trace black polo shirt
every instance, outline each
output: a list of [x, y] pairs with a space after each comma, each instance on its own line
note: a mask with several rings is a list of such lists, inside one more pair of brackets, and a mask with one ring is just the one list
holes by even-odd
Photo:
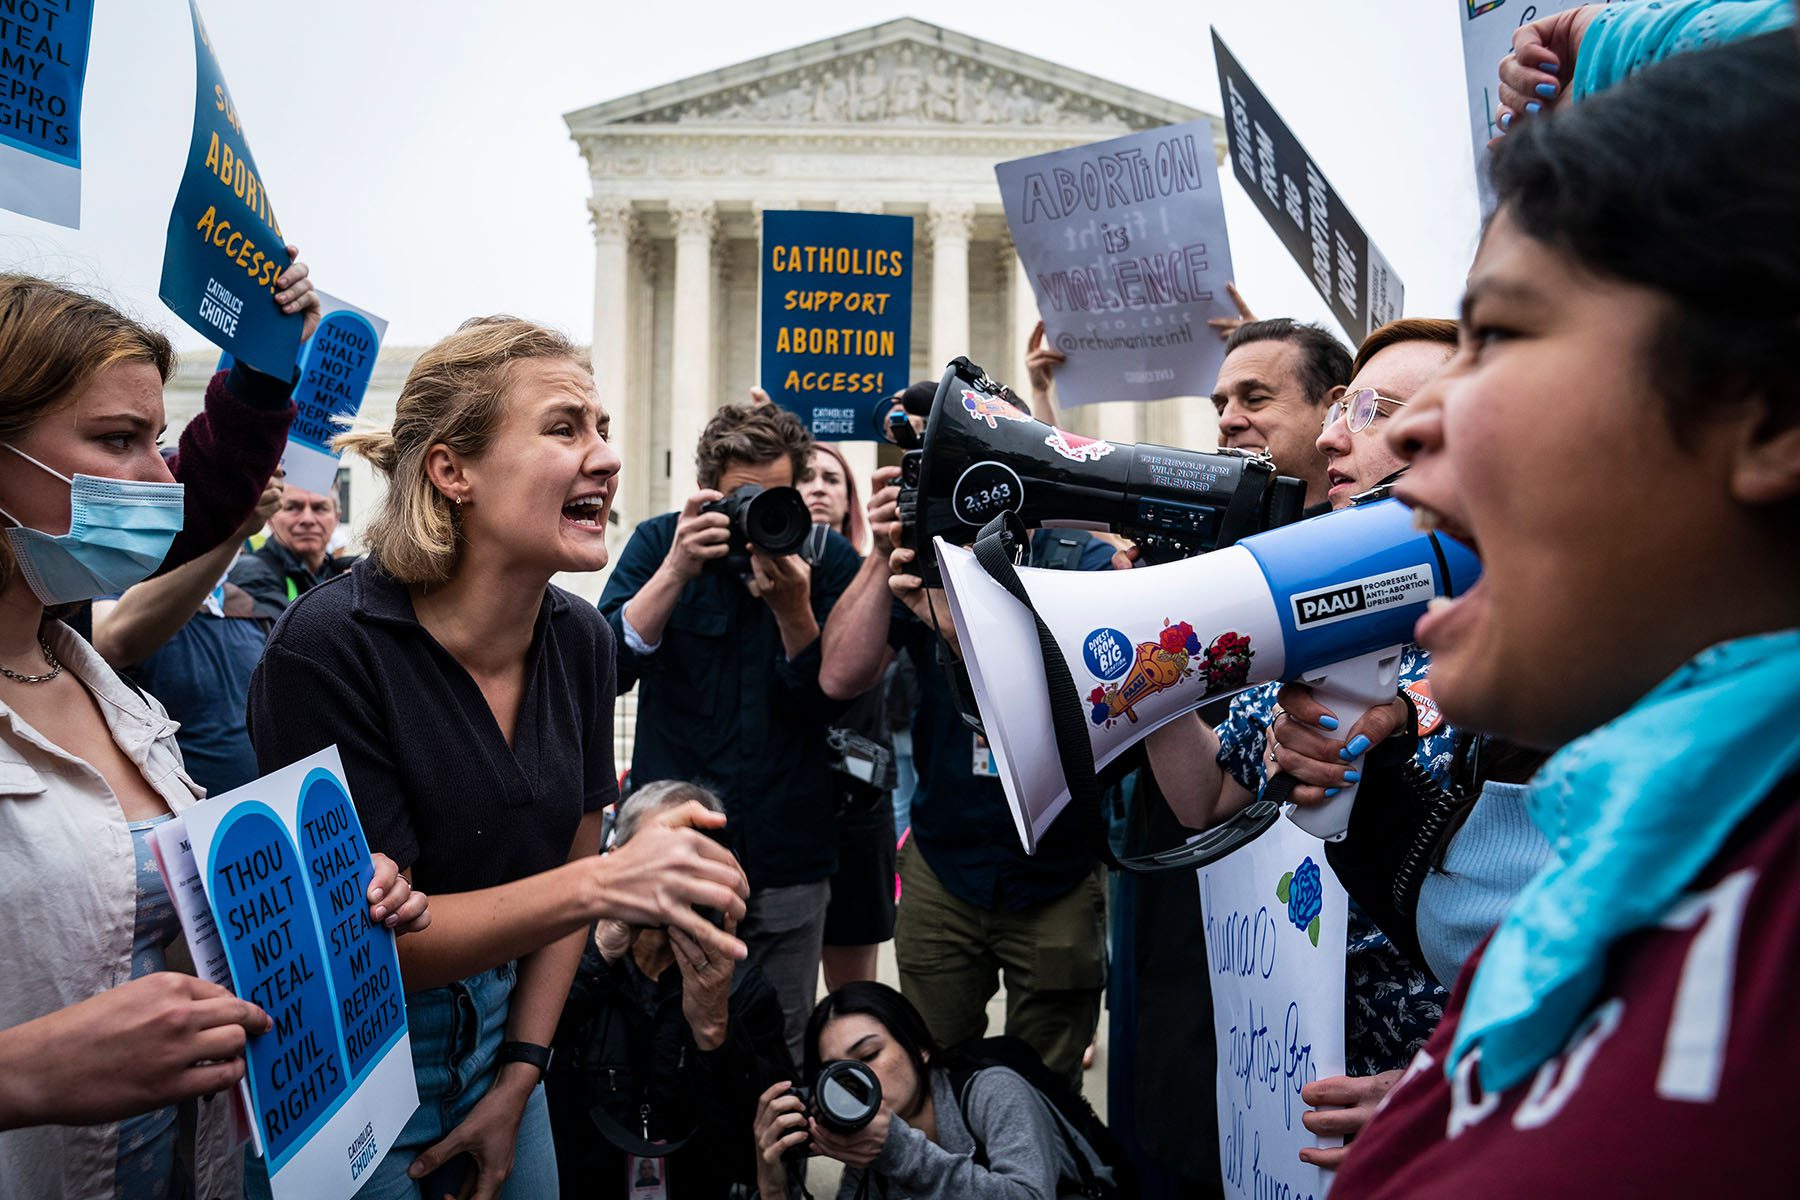
[[510, 748], [480, 689], [465, 669], [418, 623], [408, 591], [367, 560], [299, 596], [276, 625], [250, 686], [247, 722], [260, 767], [269, 772], [336, 743], [370, 847], [394, 858], [426, 892], [463, 892], [512, 882], [565, 863], [582, 817], [618, 798], [613, 753], [614, 650], [611, 630], [586, 603], [557, 587], [549, 586], [539, 608], [526, 664], [525, 687]]
[[[619, 688], [640, 690], [631, 774], [633, 787], [668, 778], [698, 783], [718, 793], [730, 818], [726, 836], [754, 888], [806, 884], [829, 878], [836, 868], [835, 791], [827, 760], [826, 728], [846, 705], [826, 699], [819, 685], [820, 649], [817, 639], [790, 660], [772, 611], [731, 572], [709, 569], [684, 586], [655, 654], [638, 655], [625, 643], [622, 610], [661, 565], [671, 544], [678, 515], [670, 512], [640, 523], [616, 564], [598, 606], [613, 626], [619, 649]], [[862, 561], [847, 541], [833, 532], [811, 577], [811, 606], [821, 628]]]

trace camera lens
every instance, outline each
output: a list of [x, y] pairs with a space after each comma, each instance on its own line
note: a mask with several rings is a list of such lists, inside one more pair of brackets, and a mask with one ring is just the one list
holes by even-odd
[[797, 489], [790, 487], [766, 488], [750, 499], [745, 508], [743, 518], [745, 536], [750, 543], [773, 555], [793, 554], [800, 550], [810, 532], [813, 524], [811, 514]]
[[879, 1080], [867, 1064], [854, 1060], [835, 1060], [822, 1067], [815, 1086], [816, 1115], [820, 1124], [837, 1133], [850, 1134], [866, 1127], [880, 1109], [882, 1094]]

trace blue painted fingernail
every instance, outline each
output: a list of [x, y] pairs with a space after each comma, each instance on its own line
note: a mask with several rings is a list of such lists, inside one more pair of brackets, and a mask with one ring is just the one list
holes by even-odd
[[1509, 128], [1513, 114], [1509, 112], [1502, 114], [1499, 120], [1499, 126], [1503, 129]]
[[1556, 84], [1552, 83], [1539, 83], [1534, 89], [1537, 95], [1546, 98], [1554, 98], [1557, 93], [1558, 88]]
[[1537, 101], [1527, 102], [1526, 109], [1527, 114], [1535, 114], [1541, 110], [1542, 106]]
[[1338, 795], [1341, 789], [1333, 787], [1325, 790], [1324, 795], [1327, 799]]
[[1327, 714], [1319, 716], [1318, 723], [1321, 727], [1327, 730], [1336, 730], [1339, 726], [1340, 722], [1333, 716]]
[[1348, 783], [1358, 783], [1360, 780], [1360, 772], [1355, 770], [1346, 770], [1344, 773], [1344, 780]]
[[1558, 74], [1559, 68], [1557, 63], [1549, 61], [1538, 63], [1537, 69], [1547, 74], [1554, 75]]
[[1369, 749], [1372, 744], [1367, 736], [1358, 734], [1339, 753], [1340, 758], [1346, 761], [1352, 760], [1359, 757]]

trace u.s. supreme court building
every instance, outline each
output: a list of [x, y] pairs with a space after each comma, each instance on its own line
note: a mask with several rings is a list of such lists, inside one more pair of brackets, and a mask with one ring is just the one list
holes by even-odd
[[[636, 521], [680, 505], [694, 488], [693, 445], [715, 407], [744, 398], [757, 377], [760, 212], [793, 208], [901, 214], [914, 217], [913, 378], [936, 378], [948, 360], [962, 353], [1023, 392], [1025, 343], [1037, 318], [1035, 301], [1008, 236], [993, 168], [999, 162], [1196, 118], [1199, 110], [914, 19], [900, 19], [670, 83], [565, 114], [572, 137], [589, 167], [591, 194], [568, 202], [586, 204], [595, 238], [593, 360], [600, 395], [611, 411], [625, 466], [616, 511], [615, 557]], [[1210, 447], [1217, 434], [1210, 403], [1189, 397], [1142, 405], [1106, 404], [1059, 410], [1064, 425], [1079, 433], [1122, 441]], [[385, 424], [419, 347], [384, 347], [362, 413]], [[188, 355], [167, 395], [172, 426], [198, 410], [216, 353]], [[365, 521], [381, 485], [367, 464], [352, 458], [339, 480], [352, 530]], [[878, 457], [875, 443], [841, 444], [864, 484]], [[603, 580], [597, 575], [559, 581], [596, 598]], [[1217, 156], [1224, 153], [1223, 127], [1215, 120]]]

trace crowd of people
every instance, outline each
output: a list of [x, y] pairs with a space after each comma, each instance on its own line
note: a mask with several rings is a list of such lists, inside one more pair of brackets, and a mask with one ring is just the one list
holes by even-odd
[[[606, 536], [623, 462], [584, 351], [557, 332], [511, 316], [473, 318], [418, 357], [388, 427], [340, 437], [387, 480], [358, 557], [344, 555], [336, 497], [288, 487], [277, 471], [293, 386], [238, 363], [218, 373], [174, 452], [157, 449], [173, 355], [167, 338], [74, 287], [0, 273], [0, 1021], [0, 1196], [266, 1197], [268, 1169], [235, 1141], [219, 1093], [243, 1077], [245, 1042], [272, 1026], [263, 1009], [195, 976], [149, 837], [200, 799], [336, 745], [374, 858], [367, 919], [397, 933], [418, 1104], [359, 1196], [801, 1197], [814, 1156], [842, 1163], [839, 1197], [1224, 1196], [1212, 1095], [1215, 1052], [1200, 911], [1191, 874], [1109, 875], [1089, 830], [1061, 821], [1024, 853], [987, 743], [961, 716], [957, 633], [903, 538], [896, 467], [859, 480], [844, 457], [767, 399], [720, 407], [694, 447], [698, 491], [639, 525], [614, 560]], [[1391, 321], [1350, 349], [1324, 328], [1285, 318], [1217, 321], [1226, 352], [1213, 393], [1221, 446], [1259, 453], [1305, 486], [1309, 515], [1392, 495], [1481, 557], [1482, 582], [1425, 613], [1402, 655], [1396, 697], [1347, 726], [1302, 684], [1258, 686], [1167, 723], [1107, 777], [1121, 841], [1167, 845], [1272, 794], [1312, 806], [1358, 784], [1348, 835], [1324, 851], [1349, 894], [1344, 1073], [1303, 1089], [1305, 1128], [1342, 1145], [1305, 1151], [1339, 1196], [1707, 1195], [1780, 1186], [1775, 1088], [1800, 1059], [1785, 1001], [1800, 981], [1800, 562], [1793, 532], [1800, 510], [1800, 54], [1790, 0], [1629, 0], [1524, 23], [1505, 62], [1487, 218], [1458, 315]], [[750, 488], [797, 488], [814, 530], [795, 554], [745, 545], [724, 502]], [[1107, 533], [1036, 530], [1030, 560], [1059, 570], [1132, 570], [1135, 551]], [[1083, 1067], [1111, 997], [1108, 1122], [1082, 1099]], [[1038, 332], [1028, 358], [1032, 414], [1050, 421], [1059, 354]], [[293, 249], [272, 302], [316, 326], [319, 296]], [[637, 689], [631, 762], [614, 762], [616, 698]], [[550, 581], [611, 566], [597, 607]], [[878, 948], [891, 939], [899, 989], [878, 982]], [[988, 1029], [987, 1006], [1004, 985], [1004, 1030]]]

